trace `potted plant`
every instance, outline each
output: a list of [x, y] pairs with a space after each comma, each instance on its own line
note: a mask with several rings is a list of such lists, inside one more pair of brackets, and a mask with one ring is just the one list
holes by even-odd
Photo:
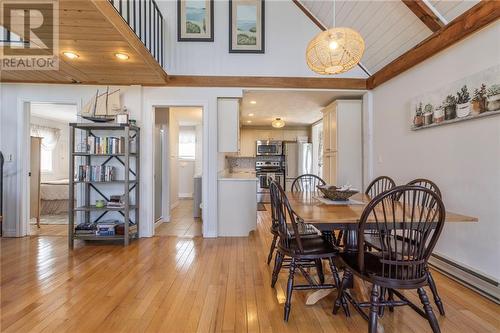
[[450, 120], [455, 118], [456, 116], [456, 100], [455, 96], [451, 95], [448, 95], [445, 100], [444, 102], [445, 108], [445, 120]]
[[441, 123], [445, 118], [445, 114], [444, 110], [445, 106], [443, 105], [439, 105], [441, 106], [436, 107], [434, 111], [434, 117], [433, 122], [436, 123]]
[[484, 85], [483, 83], [480, 88], [480, 89], [475, 88], [474, 92], [474, 96], [471, 102], [472, 113], [477, 115], [478, 114], [484, 112], [486, 109], [486, 93], [487, 95], [485, 83]]
[[416, 106], [415, 116], [413, 121], [414, 127], [421, 127], [423, 124], [424, 119], [423, 116], [422, 107], [422, 103], [421, 101], [417, 107]]
[[500, 110], [500, 85], [498, 84], [493, 84], [487, 91], [487, 110], [489, 111], [493, 111]]
[[468, 116], [470, 113], [470, 96], [466, 85], [464, 85], [461, 89], [461, 90], [457, 92], [457, 104], [456, 109], [457, 117], [462, 118]]
[[424, 110], [424, 115], [423, 113], [424, 121], [424, 125], [428, 125], [432, 124], [433, 114], [433, 106], [429, 103], [425, 105]]

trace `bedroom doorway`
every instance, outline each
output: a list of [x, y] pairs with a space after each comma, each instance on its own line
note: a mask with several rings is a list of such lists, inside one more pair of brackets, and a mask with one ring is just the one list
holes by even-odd
[[77, 121], [77, 104], [61, 103], [29, 102], [29, 120], [28, 141], [29, 164], [28, 181], [29, 187], [28, 206], [29, 214], [28, 219], [29, 223], [28, 230], [29, 235], [67, 236], [69, 188], [68, 182], [69, 172], [69, 123]]

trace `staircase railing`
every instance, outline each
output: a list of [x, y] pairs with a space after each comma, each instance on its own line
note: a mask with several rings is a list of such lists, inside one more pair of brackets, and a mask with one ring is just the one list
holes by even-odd
[[155, 1], [153, 0], [108, 0], [114, 7], [142, 42], [159, 64], [162, 66], [164, 65], [164, 19]]

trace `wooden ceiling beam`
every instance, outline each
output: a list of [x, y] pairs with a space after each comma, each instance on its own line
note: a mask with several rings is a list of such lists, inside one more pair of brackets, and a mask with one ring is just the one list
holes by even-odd
[[500, 1], [487, 1], [483, 0], [458, 17], [414, 47], [403, 54], [381, 69], [367, 80], [367, 85], [368, 89], [372, 89], [378, 86], [431, 57], [460, 41], [470, 35], [500, 18]]
[[433, 33], [439, 30], [446, 25], [429, 7], [423, 0], [401, 0]]
[[221, 87], [266, 88], [313, 89], [337, 89], [362, 90], [366, 90], [366, 79], [338, 78], [291, 77], [275, 77], [237, 76], [189, 76], [169, 75], [166, 85], [168, 87]]

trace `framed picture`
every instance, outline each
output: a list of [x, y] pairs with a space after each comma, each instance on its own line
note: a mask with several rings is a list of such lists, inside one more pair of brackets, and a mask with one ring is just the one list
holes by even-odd
[[187, 41], [202, 42], [214, 42], [214, 0], [178, 0], [177, 5], [178, 41], [181, 42]]
[[265, 53], [265, 5], [264, 0], [229, 0], [229, 53]]

